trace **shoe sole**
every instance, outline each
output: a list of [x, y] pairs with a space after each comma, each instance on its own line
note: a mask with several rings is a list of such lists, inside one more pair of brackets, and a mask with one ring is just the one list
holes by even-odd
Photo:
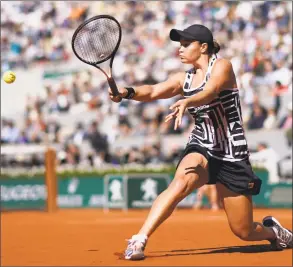
[[142, 260], [146, 257], [142, 254], [134, 254], [130, 256], [125, 256], [125, 259], [128, 260], [132, 260], [137, 261], [138, 260]]

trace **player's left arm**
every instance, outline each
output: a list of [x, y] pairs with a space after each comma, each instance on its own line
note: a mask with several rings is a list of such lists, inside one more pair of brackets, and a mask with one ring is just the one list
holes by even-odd
[[225, 59], [219, 59], [215, 64], [212, 71], [211, 76], [207, 83], [202, 91], [189, 98], [185, 99], [188, 107], [196, 107], [204, 105], [209, 103], [216, 98], [217, 98], [220, 92], [225, 89], [231, 88], [235, 88], [236, 84], [235, 77], [232, 65], [230, 61]]

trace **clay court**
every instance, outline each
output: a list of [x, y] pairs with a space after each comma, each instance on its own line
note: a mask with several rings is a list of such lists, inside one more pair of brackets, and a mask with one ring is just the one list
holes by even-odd
[[[169, 220], [162, 225], [149, 241], [146, 251], [146, 260], [137, 262], [130, 262], [122, 259], [122, 254], [127, 244], [125, 240], [137, 231], [143, 222], [147, 214], [147, 210], [138, 210], [125, 212], [118, 210], [105, 213], [101, 210], [95, 209], [87, 210], [60, 210], [52, 214], [41, 211], [11, 212], [2, 212], [2, 256], [2, 266], [47, 266], [51, 265], [91, 266], [107, 265], [128, 266], [151, 265], [162, 266], [213, 266], [292, 266], [292, 250], [277, 252], [270, 251], [268, 242], [244, 242], [233, 236], [229, 228], [223, 211], [213, 212], [207, 210], [197, 211], [189, 209], [176, 210]], [[292, 210], [264, 210], [256, 209], [255, 214], [255, 219], [260, 220], [266, 215], [271, 214], [275, 215], [285, 227], [292, 229]]]

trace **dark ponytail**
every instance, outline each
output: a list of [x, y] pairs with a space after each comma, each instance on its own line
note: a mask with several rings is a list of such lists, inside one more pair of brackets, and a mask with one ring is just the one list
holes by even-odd
[[214, 40], [213, 43], [213, 51], [211, 51], [215, 54], [219, 52], [220, 50], [220, 46], [217, 42], [217, 41]]
[[208, 44], [208, 54], [214, 54], [218, 53], [220, 49], [220, 46], [214, 39], [213, 44]]

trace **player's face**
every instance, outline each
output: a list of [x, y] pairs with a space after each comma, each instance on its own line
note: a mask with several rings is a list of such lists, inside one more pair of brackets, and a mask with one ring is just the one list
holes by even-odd
[[199, 43], [201, 42], [195, 41], [180, 40], [180, 43], [179, 56], [183, 64], [192, 64], [197, 61], [200, 57], [202, 53], [202, 44]]

